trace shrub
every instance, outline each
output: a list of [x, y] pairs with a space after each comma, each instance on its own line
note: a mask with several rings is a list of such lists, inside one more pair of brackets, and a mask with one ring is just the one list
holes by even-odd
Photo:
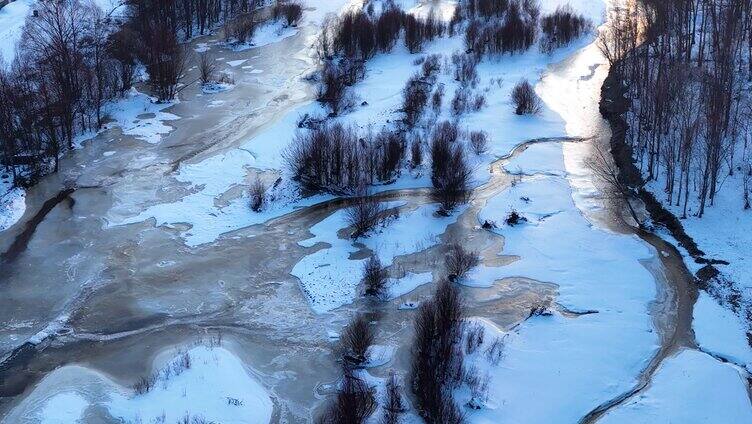
[[513, 226], [527, 221], [527, 219], [521, 216], [517, 211], [513, 210], [512, 210], [505, 219], [505, 223], [510, 226]]
[[409, 128], [414, 127], [420, 119], [427, 104], [430, 91], [430, 84], [424, 81], [416, 74], [411, 77], [407, 82], [403, 92], [403, 110], [405, 114], [405, 122]]
[[337, 115], [352, 108], [355, 104], [354, 99], [348, 92], [348, 87], [354, 84], [365, 76], [365, 70], [363, 61], [344, 59], [337, 60], [325, 61], [321, 71], [318, 100], [330, 107], [333, 115]]
[[352, 192], [361, 186], [362, 176], [359, 171], [362, 167], [361, 161], [361, 148], [356, 132], [351, 128], [337, 124], [326, 124], [308, 131], [298, 133], [292, 143], [283, 154], [286, 165], [291, 172], [295, 180], [306, 190], [314, 191], [345, 192]]
[[483, 54], [485, 43], [485, 30], [483, 25], [480, 21], [472, 20], [465, 28], [464, 42], [466, 50], [474, 52], [477, 56]]
[[354, 375], [346, 369], [341, 386], [334, 400], [330, 401], [322, 415], [315, 421], [319, 424], [362, 424], [375, 411], [377, 404], [375, 397], [375, 390], [367, 385], [364, 381]]
[[483, 1], [473, 2], [468, 8], [469, 16], [479, 16], [483, 19], [474, 19], [467, 26], [465, 30], [465, 47], [477, 56], [484, 54], [512, 54], [527, 51], [535, 41], [540, 13], [539, 7], [534, 0], [504, 0], [496, 2]]
[[465, 377], [465, 383], [470, 391], [471, 398], [466, 405], [472, 409], [482, 409], [486, 404], [488, 400], [488, 391], [490, 379], [488, 374], [481, 376], [476, 368], [473, 368], [467, 371]]
[[434, 188], [432, 194], [435, 200], [441, 204], [441, 212], [445, 213], [451, 210], [459, 203], [466, 201], [471, 171], [466, 159], [462, 145], [456, 142], [459, 133], [457, 125], [447, 122], [443, 122], [438, 125], [433, 135], [431, 145], [431, 180]]
[[256, 178], [251, 186], [250, 193], [250, 203], [251, 209], [255, 212], [260, 212], [263, 208], [265, 201], [266, 185], [260, 178], [256, 177]]
[[388, 282], [386, 270], [383, 268], [378, 256], [374, 255], [365, 261], [363, 269], [363, 281], [365, 288], [364, 292], [368, 296], [372, 296], [378, 298], [385, 298], [388, 294], [387, 282]]
[[246, 13], [231, 19], [228, 19], [224, 28], [225, 38], [228, 42], [232, 39], [239, 43], [243, 43], [251, 40], [258, 26], [254, 13]]
[[451, 103], [451, 110], [453, 116], [459, 116], [465, 113], [468, 107], [469, 97], [469, 89], [462, 87], [458, 87], [455, 91], [454, 96]]
[[465, 353], [469, 355], [473, 354], [479, 347], [483, 344], [485, 336], [485, 330], [483, 326], [476, 322], [466, 328], [465, 335]]
[[375, 339], [374, 330], [369, 321], [364, 315], [356, 315], [344, 329], [340, 338], [340, 345], [342, 357], [346, 364], [358, 366], [367, 360], [367, 351]]
[[380, 223], [383, 218], [383, 214], [385, 210], [383, 204], [363, 190], [363, 194], [356, 199], [354, 205], [346, 210], [346, 221], [353, 230], [351, 237], [355, 239], [366, 235], [376, 227]]
[[484, 353], [487, 359], [490, 363], [494, 365], [498, 365], [503, 356], [504, 350], [504, 342], [502, 337], [496, 337], [493, 342], [486, 350]]
[[511, 96], [515, 106], [515, 113], [519, 115], [530, 114], [535, 114], [539, 113], [542, 107], [541, 100], [535, 92], [531, 84], [525, 79], [523, 79], [513, 87]]
[[403, 23], [405, 31], [404, 39], [405, 45], [410, 53], [417, 53], [421, 51], [426, 34], [425, 33], [425, 25], [419, 20], [412, 15], [406, 14], [403, 19]]
[[153, 388], [156, 381], [156, 375], [151, 375], [147, 377], [140, 377], [132, 387], [135, 394], [140, 395], [147, 393]]
[[475, 113], [476, 112], [480, 111], [486, 104], [486, 99], [484, 95], [482, 94], [477, 94], [473, 100], [472, 109]]
[[455, 67], [454, 77], [456, 81], [460, 82], [463, 87], [477, 85], [478, 80], [477, 67], [478, 62], [477, 58], [472, 55], [464, 54], [455, 54], [451, 57]]
[[272, 16], [274, 20], [284, 19], [286, 26], [296, 26], [302, 17], [303, 11], [302, 5], [294, 1], [277, 1], [272, 10]]
[[487, 133], [480, 131], [472, 131], [469, 136], [470, 142], [473, 152], [477, 155], [483, 154], [487, 151], [488, 147], [488, 140]]
[[202, 85], [204, 85], [215, 80], [215, 75], [217, 67], [216, 65], [216, 61], [204, 52], [199, 55], [199, 71], [200, 75], [199, 78]]
[[349, 59], [359, 59], [366, 60], [370, 58], [375, 54], [376, 48], [376, 29], [374, 24], [366, 12], [361, 9], [360, 10], [347, 13], [338, 20], [334, 29], [333, 46], [334, 52], [343, 56]]
[[432, 98], [431, 103], [432, 101], [432, 107], [435, 113], [439, 113], [441, 109], [445, 92], [445, 85], [442, 83], [440, 83], [434, 92]]
[[447, 280], [440, 282], [432, 299], [422, 302], [416, 313], [414, 322], [415, 336], [412, 352], [411, 369], [412, 388], [415, 395], [417, 411], [429, 422], [440, 423], [461, 423], [463, 417], [452, 396], [452, 390], [458, 386], [464, 376], [462, 351], [459, 343], [462, 337], [462, 320], [464, 316], [464, 305], [459, 290]]
[[387, 52], [391, 50], [399, 37], [401, 31], [404, 12], [391, 3], [381, 14], [376, 21], [375, 34], [376, 44], [378, 49], [383, 52]]
[[422, 141], [417, 135], [413, 140], [411, 144], [411, 165], [414, 167], [421, 166], [423, 159], [423, 154]]
[[466, 202], [469, 191], [469, 187], [471, 171], [469, 166], [465, 157], [465, 152], [462, 146], [454, 146], [447, 164], [437, 176], [432, 176], [431, 180], [434, 183], [432, 193], [433, 198], [441, 205], [440, 213], [447, 213], [456, 207], [457, 204]]
[[581, 14], [576, 14], [569, 5], [557, 7], [554, 13], [544, 16], [541, 21], [541, 28], [543, 35], [540, 44], [542, 52], [550, 53], [555, 49], [568, 44], [592, 29], [592, 22]]
[[471, 269], [480, 263], [480, 258], [477, 252], [468, 251], [460, 244], [454, 243], [449, 245], [447, 253], [445, 257], [445, 267], [447, 271], [449, 280], [453, 282], [461, 278]]
[[160, 102], [170, 101], [175, 97], [178, 85], [182, 79], [189, 52], [179, 43], [174, 33], [166, 28], [159, 28], [148, 42], [147, 52], [144, 56], [146, 68], [149, 75], [149, 84]]
[[426, 57], [422, 64], [422, 68], [423, 78], [429, 79], [434, 77], [440, 72], [441, 68], [441, 64], [440, 60], [441, 56], [437, 54], [433, 54]]
[[398, 424], [400, 421], [400, 415], [406, 411], [407, 409], [401, 395], [402, 387], [399, 379], [394, 372], [390, 372], [389, 376], [386, 383], [386, 391], [384, 404], [383, 406], [384, 414], [380, 422], [382, 424]]
[[302, 188], [309, 191], [323, 191], [338, 194], [347, 194], [358, 193], [367, 184], [377, 180], [386, 181], [392, 178], [399, 172], [406, 148], [404, 134], [383, 129], [377, 136], [361, 139], [353, 128], [334, 123], [317, 125], [309, 131], [303, 130], [298, 133], [292, 143], [283, 153], [285, 165]]

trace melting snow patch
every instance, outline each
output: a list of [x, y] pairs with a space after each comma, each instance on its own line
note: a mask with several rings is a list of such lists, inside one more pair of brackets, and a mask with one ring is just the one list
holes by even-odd
[[108, 106], [107, 111], [114, 121], [104, 125], [102, 130], [108, 129], [113, 126], [119, 126], [124, 134], [131, 135], [137, 138], [153, 144], [158, 143], [163, 136], [171, 132], [173, 128], [163, 123], [167, 121], [180, 119], [175, 115], [162, 111], [175, 103], [156, 103], [155, 99], [132, 88], [130, 92], [122, 99]]
[[243, 59], [239, 60], [227, 61], [226, 63], [232, 67], [236, 67], [246, 62], [248, 60], [246, 59]]

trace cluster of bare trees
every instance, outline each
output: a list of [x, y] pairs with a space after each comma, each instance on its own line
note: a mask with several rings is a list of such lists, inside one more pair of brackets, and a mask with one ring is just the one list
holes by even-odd
[[353, 127], [346, 127], [338, 123], [324, 123], [315, 128], [299, 133], [284, 154], [285, 161], [295, 180], [306, 190], [336, 193], [355, 194], [361, 188], [379, 181], [386, 182], [397, 176], [401, 168], [406, 148], [405, 133], [384, 129], [376, 134], [367, 133], [361, 137]]
[[512, 54], [527, 51], [535, 42], [538, 30], [538, 22], [540, 15], [540, 8], [536, 0], [514, 0], [493, 2], [481, 0], [471, 0], [460, 4], [461, 6], [456, 9], [453, 24], [455, 25], [463, 20], [469, 20], [465, 30], [465, 44], [467, 49], [479, 56], [486, 54], [496, 55], [508, 53]]
[[558, 48], [566, 45], [582, 36], [585, 33], [592, 30], [592, 22], [581, 14], [578, 14], [568, 5], [557, 7], [554, 13], [541, 17], [541, 29], [542, 35], [540, 43], [540, 47], [543, 52], [549, 53]]
[[5, 58], [12, 61], [9, 67], [0, 66], [0, 134], [2, 142], [2, 163], [11, 170], [16, 185], [31, 185], [48, 172], [58, 170], [58, 157], [65, 149], [72, 148], [75, 136], [83, 131], [98, 128], [103, 122], [103, 107], [106, 102], [130, 87], [133, 69], [129, 53], [125, 51], [130, 41], [121, 37], [111, 37], [115, 24], [102, 10], [93, 5], [83, 4], [76, 0], [64, 0], [56, 2], [39, 2], [37, 15], [29, 18], [24, 28], [23, 43], [19, 44], [15, 58]]
[[463, 300], [458, 288], [447, 280], [443, 280], [438, 284], [433, 298], [422, 302], [416, 314], [414, 324], [414, 340], [411, 367], [412, 388], [415, 398], [415, 406], [418, 411], [428, 422], [453, 424], [463, 422], [463, 413], [453, 398], [453, 390], [460, 386], [465, 375], [462, 345], [463, 322], [465, 311]]
[[386, 2], [380, 14], [376, 15], [372, 8], [362, 9], [348, 13], [332, 22], [326, 24], [319, 44], [319, 55], [324, 62], [320, 77], [319, 100], [328, 105], [334, 116], [354, 105], [354, 101], [348, 92], [348, 88], [366, 76], [364, 63], [378, 52], [388, 52], [394, 47], [404, 30], [404, 43], [411, 53], [416, 53], [422, 50], [423, 43], [443, 34], [446, 26], [432, 16], [425, 20], [421, 20], [404, 12], [392, 2]]
[[102, 127], [107, 103], [130, 89], [140, 65], [146, 70], [153, 93], [161, 101], [173, 100], [182, 77], [187, 58], [186, 51], [179, 41], [208, 31], [219, 23], [251, 12], [263, 4], [262, 0], [129, 0], [118, 7], [116, 16], [105, 12], [92, 3], [79, 0], [39, 1], [36, 14], [27, 19], [21, 43], [14, 58], [4, 58], [10, 66], [0, 66], [0, 138], [3, 142], [0, 160], [11, 171], [16, 185], [31, 185], [48, 172], [57, 171], [59, 156], [72, 147], [77, 134]]
[[745, 88], [752, 73], [752, 0], [645, 0], [630, 8], [617, 9], [614, 13], [611, 27], [602, 33], [599, 42], [601, 49], [627, 88], [627, 96], [633, 107], [626, 117], [629, 127], [626, 140], [632, 148], [635, 161], [648, 180], [658, 179], [665, 183], [666, 202], [682, 208], [684, 217], [690, 210], [699, 217], [703, 215], [707, 206], [712, 205], [725, 180], [737, 173], [744, 173], [742, 180], [747, 182], [739, 204], [749, 208], [749, 180], [752, 175], [752, 156], [749, 145], [752, 116], [752, 107], [749, 90]]

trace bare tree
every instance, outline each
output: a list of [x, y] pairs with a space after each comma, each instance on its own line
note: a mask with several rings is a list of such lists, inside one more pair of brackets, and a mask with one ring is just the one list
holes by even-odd
[[375, 338], [374, 329], [369, 320], [365, 315], [355, 315], [342, 332], [340, 339], [340, 346], [342, 357], [346, 364], [356, 366], [360, 365], [367, 360], [367, 354], [368, 348], [372, 345]]
[[379, 200], [369, 195], [365, 189], [360, 189], [360, 195], [355, 201], [352, 207], [348, 208], [346, 212], [346, 220], [352, 229], [351, 237], [356, 239], [365, 236], [377, 226], [384, 217], [385, 208]]
[[605, 192], [608, 197], [619, 200], [627, 207], [633, 219], [640, 225], [642, 224], [631, 204], [631, 200], [633, 196], [633, 191], [629, 186], [620, 176], [619, 170], [607, 153], [595, 142], [593, 145], [593, 152], [588, 161], [587, 165], [594, 173], [606, 186]]
[[428, 422], [455, 423], [463, 422], [463, 415], [453, 399], [452, 390], [460, 384], [464, 376], [463, 356], [460, 342], [462, 338], [462, 325], [464, 314], [464, 304], [459, 290], [449, 282], [445, 280], [440, 282], [432, 299], [422, 302], [416, 314], [414, 323], [415, 331], [411, 368], [412, 389], [415, 396], [417, 410]]
[[200, 75], [199, 78], [200, 82], [204, 85], [208, 83], [216, 80], [216, 72], [217, 68], [216, 61], [210, 56], [206, 52], [202, 52], [199, 56], [199, 71]]
[[335, 398], [327, 406], [325, 412], [315, 421], [319, 424], [359, 424], [364, 423], [369, 416], [375, 411], [377, 404], [375, 397], [374, 389], [361, 379], [357, 377], [347, 368], [345, 368], [344, 376], [339, 390]]
[[388, 295], [387, 279], [388, 275], [385, 269], [383, 268], [378, 256], [374, 255], [364, 262], [363, 273], [363, 282], [365, 286], [365, 295], [379, 298], [383, 298]]
[[380, 421], [381, 424], [398, 424], [400, 421], [400, 417], [407, 409], [401, 393], [402, 391], [402, 386], [398, 376], [394, 372], [390, 372], [389, 376], [386, 383], [386, 396], [383, 407], [384, 413]]
[[467, 272], [480, 263], [480, 258], [477, 252], [471, 251], [467, 251], [460, 243], [453, 243], [448, 246], [447, 253], [445, 257], [445, 268], [447, 271], [449, 280], [454, 282], [462, 278]]
[[535, 114], [539, 113], [542, 107], [542, 103], [532, 86], [526, 79], [522, 79], [512, 90], [511, 96], [515, 106], [515, 113], [518, 115]]

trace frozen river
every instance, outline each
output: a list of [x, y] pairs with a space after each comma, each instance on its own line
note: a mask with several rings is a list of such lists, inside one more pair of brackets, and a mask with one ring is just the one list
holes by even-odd
[[[315, 255], [341, 255], [339, 264], [362, 259], [359, 255], [380, 248], [393, 250], [392, 276], [427, 275], [426, 283], [441, 277], [438, 268], [446, 242], [459, 240], [483, 256], [482, 268], [463, 289], [472, 316], [483, 317], [510, 335], [504, 361], [491, 374], [491, 397], [499, 404], [469, 416], [470, 421], [507, 422], [596, 421], [647, 388], [663, 360], [695, 346], [691, 311], [698, 294], [677, 250], [659, 238], [629, 226], [623, 206], [601, 195], [601, 183], [586, 164], [596, 143], [606, 147], [611, 133], [598, 111], [600, 88], [609, 68], [592, 39], [535, 65], [543, 69], [537, 88], [554, 123], [546, 137], [523, 137], [490, 159], [469, 205], [437, 228], [429, 224], [421, 242], [409, 247], [377, 239], [378, 247], [344, 245], [329, 224], [351, 201], [340, 198], [307, 199], [258, 219], [251, 211], [234, 212], [257, 174], [272, 183], [280, 175], [259, 140], [268, 141], [269, 132], [295, 120], [314, 101], [315, 89], [305, 78], [316, 68], [314, 46], [324, 9], [338, 10], [344, 1], [333, 1], [310, 13], [297, 32], [247, 51], [220, 48], [217, 37], [202, 37], [191, 44], [196, 49], [209, 49], [235, 77], [234, 89], [211, 96], [190, 85], [180, 93], [181, 103], [136, 118], [148, 132], [160, 112], [176, 115], [163, 123], [173, 128], [156, 143], [144, 142], [142, 134], [118, 127], [105, 131], [63, 159], [60, 173], [48, 177], [27, 192], [27, 213], [17, 225], [0, 234], [0, 251], [4, 252], [0, 282], [0, 414], [3, 423], [42, 422], [58, 413], [87, 422], [117, 422], [117, 418], [149, 420], [160, 414], [149, 404], [128, 403], [132, 384], [187, 350], [209, 368], [194, 366], [179, 384], [211, 386], [196, 396], [221, 393], [222, 399], [237, 396], [222, 384], [253, 395], [259, 410], [237, 412], [249, 422], [279, 422], [309, 422], [339, 374], [333, 337], [356, 311], [368, 311], [379, 323], [378, 344], [396, 348], [388, 367], [404, 373], [408, 368], [413, 314], [399, 305], [430, 295], [433, 284], [426, 284], [378, 305], [361, 298], [336, 300], [330, 308], [314, 309], [295, 265], [310, 262], [314, 270], [326, 265]], [[400, 219], [436, 220], [418, 215], [432, 206], [427, 188], [418, 183], [384, 188], [378, 196], [400, 210]], [[483, 220], [501, 221], [509, 206], [530, 195], [534, 201], [517, 205], [519, 211], [541, 218], [535, 224], [513, 231], [482, 229]], [[572, 4], [595, 14], [606, 10], [602, 2], [582, 0]], [[541, 304], [553, 312], [553, 317], [525, 319]], [[452, 1], [421, 4], [415, 13], [433, 7], [443, 13]], [[171, 402], [172, 393], [166, 385], [151, 402]], [[212, 415], [222, 422], [234, 412], [223, 410]], [[378, 378], [387, 375], [387, 366], [369, 371]], [[536, 399], [546, 405], [530, 412]], [[208, 345], [218, 348], [214, 354], [202, 350]], [[203, 408], [228, 408], [208, 403]]]

